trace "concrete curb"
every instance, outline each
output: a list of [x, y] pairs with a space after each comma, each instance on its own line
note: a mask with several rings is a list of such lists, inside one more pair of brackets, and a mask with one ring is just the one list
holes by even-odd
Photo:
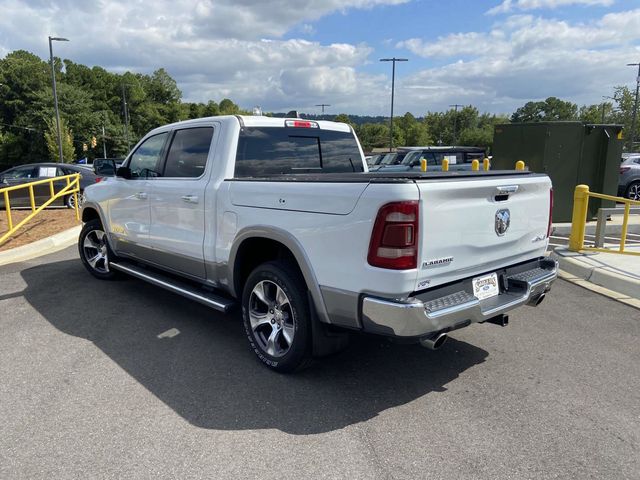
[[0, 265], [4, 265], [31, 259], [61, 250], [75, 244], [77, 242], [79, 234], [83, 225], [79, 225], [41, 240], [39, 240], [23, 246], [0, 252]]
[[[552, 236], [569, 236], [571, 232], [571, 224], [560, 223], [560, 224], [552, 224]], [[612, 224], [608, 223], [606, 227], [606, 235], [621, 235], [622, 229], [622, 224]], [[628, 226], [628, 233], [636, 234], [640, 234], [640, 224], [634, 223], [630, 223]], [[596, 224], [587, 224], [584, 232], [588, 235], [595, 235], [596, 229]]]
[[566, 246], [554, 249], [553, 256], [559, 263], [560, 269], [569, 274], [577, 278], [599, 286], [611, 291], [618, 293], [620, 298], [625, 298], [634, 299], [640, 302], [640, 280], [631, 276], [607, 270], [608, 266], [595, 266], [580, 260], [585, 256], [578, 254], [571, 256], [565, 256], [560, 252], [567, 252]]

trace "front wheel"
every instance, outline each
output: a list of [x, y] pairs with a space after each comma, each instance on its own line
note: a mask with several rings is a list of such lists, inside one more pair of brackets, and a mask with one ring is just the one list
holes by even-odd
[[106, 234], [100, 220], [96, 219], [90, 221], [85, 224], [79, 236], [78, 247], [81, 260], [86, 269], [95, 277], [100, 279], [109, 280], [113, 279], [117, 277], [117, 272], [110, 269], [109, 264], [110, 259], [113, 259], [113, 254], [108, 244]]
[[[75, 207], [75, 198], [73, 194], [66, 196], [64, 202], [66, 207], [70, 209], [74, 209]], [[84, 202], [84, 194], [82, 191], [77, 193], [78, 203], [78, 207], [81, 208]]]
[[290, 372], [303, 368], [311, 359], [311, 336], [309, 303], [306, 294], [306, 287], [304, 281], [296, 270], [288, 265], [280, 262], [268, 262], [257, 267], [250, 275], [244, 287], [242, 302], [243, 322], [250, 345], [259, 360], [269, 367], [280, 372]]
[[638, 201], [639, 199], [640, 201], [640, 181], [635, 181], [630, 184], [627, 189], [626, 196], [629, 199]]

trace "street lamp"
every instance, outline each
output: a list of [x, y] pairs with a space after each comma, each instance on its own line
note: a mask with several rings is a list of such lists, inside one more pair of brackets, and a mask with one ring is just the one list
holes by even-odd
[[58, 104], [56, 84], [54, 60], [52, 48], [52, 41], [69, 41], [68, 39], [60, 37], [53, 37], [49, 36], [48, 39], [49, 43], [50, 57], [50, 61], [52, 73], [52, 83], [54, 102], [54, 107], [56, 119], [57, 133], [58, 140], [59, 158], [59, 162], [64, 163], [63, 154], [60, 121]]
[[640, 63], [631, 63], [626, 66], [638, 66], [638, 75], [636, 79], [636, 86], [635, 99], [633, 113], [632, 125], [631, 130], [632, 130], [631, 135], [631, 149], [633, 152], [635, 142], [636, 130], [636, 125], [638, 105], [638, 100], [640, 85]]
[[395, 72], [395, 66], [396, 62], [405, 62], [409, 59], [392, 57], [393, 58], [384, 58], [379, 60], [382, 62], [392, 62], [392, 87], [391, 104], [390, 127], [390, 144], [389, 151], [391, 152], [393, 148], [393, 118], [394, 96]]

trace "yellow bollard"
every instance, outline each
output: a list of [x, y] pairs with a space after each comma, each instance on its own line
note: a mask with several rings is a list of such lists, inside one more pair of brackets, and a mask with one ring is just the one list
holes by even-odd
[[525, 169], [525, 162], [520, 160], [516, 162], [515, 167], [516, 170], [520, 170], [521, 171]]
[[569, 250], [574, 251], [580, 251], [584, 245], [584, 238], [586, 226], [589, 192], [589, 187], [586, 185], [577, 185], [574, 192], [574, 199], [572, 219], [571, 232], [569, 240]]
[[475, 158], [472, 162], [472, 170], [474, 171], [478, 171], [479, 169], [479, 161], [476, 159]]
[[442, 171], [449, 171], [449, 161], [448, 159], [444, 159], [443, 158], [441, 168], [442, 166]]
[[484, 158], [483, 161], [483, 169], [484, 171], [488, 171], [490, 167], [490, 162], [488, 158]]
[[427, 160], [423, 158], [421, 160], [421, 170], [422, 172], [426, 172], [427, 170]]

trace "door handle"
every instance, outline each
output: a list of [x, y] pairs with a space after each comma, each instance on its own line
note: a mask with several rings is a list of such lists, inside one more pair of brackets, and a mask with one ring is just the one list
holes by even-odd
[[185, 195], [181, 196], [181, 199], [186, 202], [189, 203], [197, 204], [199, 200], [198, 197], [199, 196], [191, 195]]
[[147, 193], [145, 192], [139, 192], [135, 194], [135, 197], [139, 199], [147, 199]]

